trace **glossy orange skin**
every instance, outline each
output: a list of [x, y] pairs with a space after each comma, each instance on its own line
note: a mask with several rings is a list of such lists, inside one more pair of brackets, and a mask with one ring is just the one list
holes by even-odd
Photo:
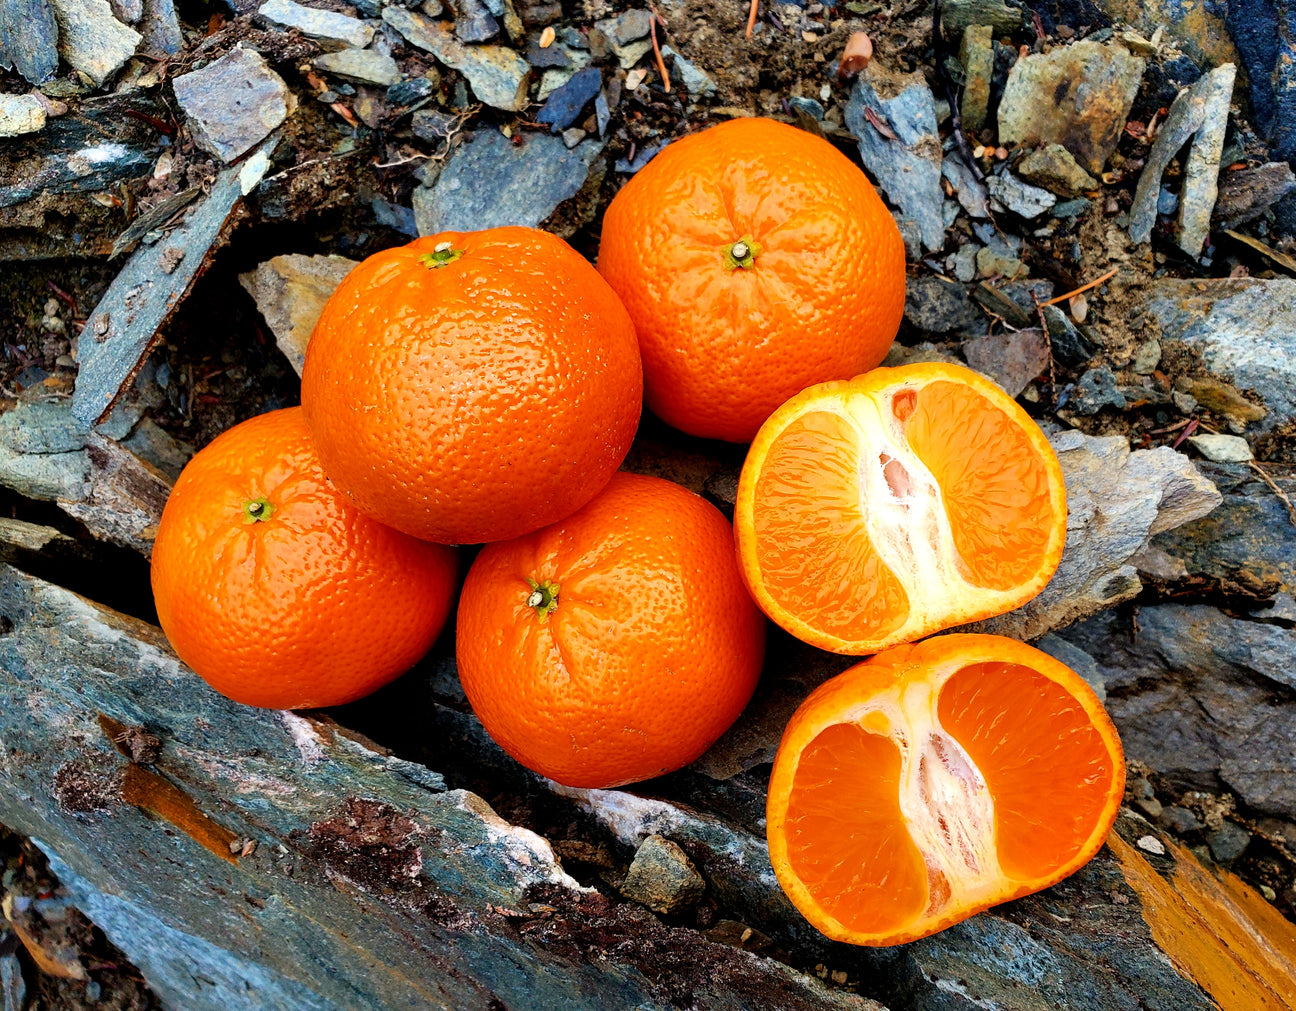
[[[567, 516], [591, 499], [609, 481], [631, 446], [641, 410], [642, 372], [633, 325], [617, 297], [589, 263], [556, 236], [533, 229], [509, 227], [471, 233], [443, 233], [375, 254], [353, 269], [328, 301], [307, 346], [301, 401], [326, 472], [361, 512], [411, 535], [442, 543], [476, 543], [516, 537]], [[445, 242], [462, 256], [432, 268], [420, 260]]]
[[[825, 140], [770, 119], [747, 118], [728, 121], [671, 143], [625, 185], [612, 201], [604, 218], [598, 268], [626, 304], [637, 330], [643, 355], [647, 406], [667, 423], [692, 434], [738, 442], [750, 441], [763, 421], [784, 401], [808, 385], [863, 373], [882, 361], [898, 329], [904, 307], [905, 251], [896, 223], [862, 171]], [[725, 269], [724, 250], [749, 234], [761, 249], [750, 268]]]
[[[447, 620], [456, 584], [457, 558], [453, 549], [416, 540], [361, 515], [327, 482], [299, 407], [259, 415], [228, 430], [199, 452], [183, 470], [165, 506], [152, 554], [152, 587], [161, 626], [179, 656], [214, 689], [239, 703], [287, 710], [338, 705], [367, 695], [407, 670], [428, 650]], [[263, 520], [251, 520], [246, 504], [264, 498]]]
[[[658, 478], [618, 472], [605, 490], [573, 517], [525, 537], [484, 548], [465, 579], [458, 610], [456, 652], [463, 689], [488, 732], [510, 755], [535, 772], [568, 786], [604, 788], [647, 779], [676, 770], [699, 757], [738, 717], [754, 690], [763, 660], [765, 621], [743, 588], [734, 557], [730, 524], [714, 506], [680, 486]], [[556, 607], [542, 616], [528, 601], [535, 584], [557, 586]]]

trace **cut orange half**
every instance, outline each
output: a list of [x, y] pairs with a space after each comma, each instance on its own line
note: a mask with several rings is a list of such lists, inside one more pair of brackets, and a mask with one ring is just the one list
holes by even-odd
[[784, 891], [810, 923], [833, 940], [872, 946], [899, 944], [932, 934], [993, 905], [1043, 889], [1076, 871], [1096, 854], [1114, 823], [1124, 790], [1124, 760], [1117, 732], [1093, 691], [1072, 670], [1035, 648], [999, 636], [954, 634], [895, 647], [845, 671], [813, 692], [788, 723], [775, 759], [767, 800], [767, 832], [771, 862]]
[[750, 592], [769, 617], [804, 642], [841, 653], [866, 654], [952, 626], [1006, 612], [1028, 601], [1044, 587], [1059, 563], [1066, 536], [1066, 491], [1057, 457], [1037, 424], [996, 385], [961, 366], [930, 363], [874, 370], [856, 378], [812, 386], [785, 403], [762, 426], [750, 448], [739, 482], [734, 521], [740, 564]]

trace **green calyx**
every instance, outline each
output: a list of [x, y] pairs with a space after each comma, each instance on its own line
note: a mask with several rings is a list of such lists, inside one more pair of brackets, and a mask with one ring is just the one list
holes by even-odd
[[530, 587], [531, 591], [526, 600], [527, 605], [535, 610], [540, 619], [543, 620], [558, 607], [559, 586], [551, 581], [538, 582], [528, 577], [527, 581]]
[[422, 264], [431, 269], [439, 268], [455, 261], [464, 255], [464, 250], [451, 248], [450, 242], [442, 242], [436, 246], [432, 252], [423, 255], [419, 259]]
[[244, 523], [252, 523], [266, 521], [273, 515], [275, 508], [266, 497], [262, 496], [244, 503]]
[[749, 233], [724, 248], [724, 266], [726, 270], [743, 269], [751, 268], [762, 250], [759, 245]]

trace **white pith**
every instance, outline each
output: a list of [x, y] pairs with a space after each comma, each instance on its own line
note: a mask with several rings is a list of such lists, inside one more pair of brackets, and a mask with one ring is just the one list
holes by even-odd
[[[1006, 878], [998, 860], [994, 802], [980, 773], [961, 745], [941, 727], [937, 710], [941, 685], [965, 663], [959, 662], [937, 676], [935, 690], [928, 681], [902, 684], [841, 715], [842, 722], [863, 724], [865, 731], [882, 733], [896, 744], [900, 753], [899, 806], [910, 837], [925, 861], [928, 878], [928, 901], [923, 917], [938, 916], [952, 903], [962, 908], [1000, 900]], [[935, 884], [942, 876], [949, 885], [944, 895]], [[882, 715], [890, 727], [878, 726], [878, 714]]]
[[[959, 557], [941, 490], [930, 471], [908, 445], [903, 424], [891, 410], [895, 397], [903, 391], [916, 391], [926, 384], [903, 384], [867, 396], [854, 393], [832, 405], [820, 402], [807, 406], [806, 415], [832, 409], [850, 423], [860, 442], [859, 500], [863, 523], [876, 552], [908, 594], [909, 612], [903, 625], [885, 636], [885, 643], [907, 641], [981, 613], [998, 613], [1012, 609], [1022, 600], [1022, 586], [1005, 591], [969, 583], [958, 567]], [[895, 461], [903, 470], [909, 486], [900, 495], [893, 489], [885, 470], [888, 461]]]

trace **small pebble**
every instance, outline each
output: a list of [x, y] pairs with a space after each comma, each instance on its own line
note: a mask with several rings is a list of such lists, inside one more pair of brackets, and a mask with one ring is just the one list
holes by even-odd
[[1166, 851], [1164, 846], [1155, 836], [1149, 835], [1144, 835], [1138, 839], [1136, 844], [1138, 848], [1155, 855], [1164, 855]]
[[1277, 895], [1274, 889], [1268, 885], [1261, 884], [1260, 889], [1262, 895], [1267, 901], [1272, 902], [1276, 901]]

